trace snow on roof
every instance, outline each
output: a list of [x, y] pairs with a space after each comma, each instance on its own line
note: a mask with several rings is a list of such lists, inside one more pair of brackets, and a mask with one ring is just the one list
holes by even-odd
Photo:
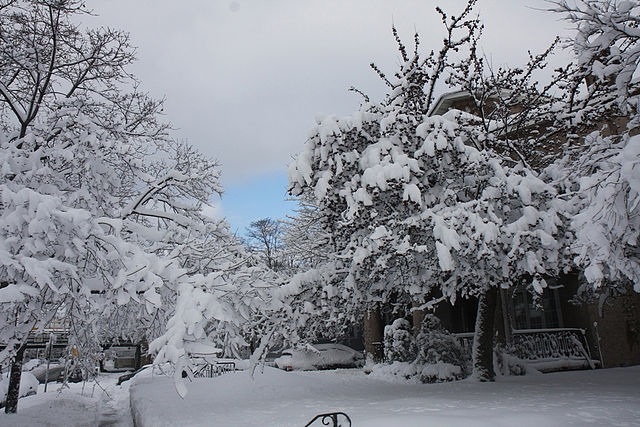
[[433, 107], [429, 113], [429, 116], [441, 115], [450, 109], [452, 104], [456, 101], [467, 98], [471, 98], [469, 92], [465, 90], [460, 90], [442, 94], [437, 100]]
[[[429, 113], [429, 116], [442, 115], [452, 108], [452, 106], [455, 102], [466, 99], [472, 99], [471, 95], [468, 91], [464, 90], [459, 90], [442, 94], [436, 101], [433, 107]], [[504, 89], [499, 90], [501, 96], [508, 97], [511, 92]], [[497, 99], [499, 95], [494, 93], [488, 97], [491, 99]]]

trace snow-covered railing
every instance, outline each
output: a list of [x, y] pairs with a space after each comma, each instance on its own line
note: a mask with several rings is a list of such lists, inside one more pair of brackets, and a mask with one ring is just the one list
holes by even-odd
[[512, 331], [510, 351], [513, 355], [521, 359], [533, 361], [538, 360], [559, 359], [563, 358], [568, 359], [578, 359], [591, 360], [589, 349], [586, 339], [585, 330], [577, 328], [556, 328], [552, 329], [538, 329], [516, 330]]
[[211, 361], [202, 359], [200, 360], [195, 360], [196, 366], [193, 371], [194, 377], [198, 377], [211, 378], [221, 375], [227, 372], [232, 372], [236, 370], [236, 365], [234, 361], [223, 360]]

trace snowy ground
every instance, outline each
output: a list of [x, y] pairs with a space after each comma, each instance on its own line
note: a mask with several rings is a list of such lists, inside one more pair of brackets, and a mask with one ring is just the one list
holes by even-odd
[[137, 421], [140, 427], [181, 425], [186, 426], [303, 426], [318, 413], [343, 411], [351, 417], [354, 426], [414, 426], [423, 425], [446, 426], [564, 426], [568, 425], [621, 426], [640, 426], [640, 367], [607, 370], [570, 372], [501, 378], [495, 383], [462, 382], [430, 385], [413, 385], [393, 383], [369, 377], [356, 370], [348, 370], [296, 373], [267, 368], [253, 379], [245, 372], [228, 374], [212, 379], [198, 379], [189, 385], [189, 395], [181, 401], [172, 389], [170, 379], [157, 377], [141, 379], [132, 386], [132, 403], [139, 415]]
[[[270, 368], [252, 378], [246, 372], [230, 373], [214, 379], [199, 379], [188, 385], [189, 395], [183, 400], [176, 395], [171, 379], [157, 376], [137, 379], [131, 390], [139, 427], [156, 426], [303, 426], [315, 415], [322, 412], [345, 411], [351, 418], [354, 426], [409, 426], [426, 425], [449, 426], [585, 426], [640, 426], [640, 367], [588, 371], [579, 371], [520, 377], [501, 378], [495, 383], [482, 384], [465, 381], [454, 383], [427, 385], [398, 384], [373, 378], [355, 370], [289, 373]], [[59, 393], [56, 385], [45, 394], [40, 390], [38, 395], [21, 399], [17, 416], [0, 414], [0, 426], [133, 426], [129, 414], [129, 382], [115, 386], [116, 375], [100, 376], [100, 383], [104, 390], [92, 383], [75, 384]]]
[[13, 415], [7, 415], [0, 409], [0, 426], [23, 427], [38, 427], [42, 426], [57, 427], [75, 427], [104, 426], [133, 427], [130, 411], [129, 400], [129, 386], [128, 381], [121, 386], [116, 386], [117, 377], [122, 374], [104, 374], [99, 376], [97, 382], [93, 382], [69, 384], [68, 388], [62, 388], [60, 383], [50, 383], [45, 394], [44, 385], [40, 384], [37, 395], [20, 399], [18, 406], [18, 413]]

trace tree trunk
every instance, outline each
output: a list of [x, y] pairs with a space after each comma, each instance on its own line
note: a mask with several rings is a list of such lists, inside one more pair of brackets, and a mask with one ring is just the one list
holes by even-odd
[[[412, 310], [412, 331], [414, 336], [417, 336], [421, 329], [422, 323], [425, 317], [425, 310]], [[414, 302], [413, 305], [414, 308], [422, 305], [422, 303]]]
[[371, 358], [373, 362], [377, 363], [383, 361], [383, 325], [379, 303], [371, 303], [367, 309], [364, 323], [364, 329], [365, 351], [367, 355], [367, 358]]
[[495, 380], [495, 373], [493, 365], [493, 350], [494, 320], [497, 304], [498, 288], [492, 287], [480, 296], [478, 305], [473, 346], [473, 372], [472, 376], [479, 381], [483, 382]]
[[26, 343], [24, 343], [18, 347], [16, 354], [11, 365], [7, 395], [5, 405], [5, 413], [8, 414], [16, 413], [18, 404], [19, 394], [24, 353], [26, 349]]

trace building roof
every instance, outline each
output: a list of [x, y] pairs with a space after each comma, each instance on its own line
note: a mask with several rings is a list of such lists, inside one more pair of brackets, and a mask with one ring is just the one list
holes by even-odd
[[465, 90], [460, 90], [442, 94], [437, 100], [433, 107], [429, 113], [429, 116], [441, 115], [448, 111], [455, 102], [466, 98], [470, 98], [469, 92]]

